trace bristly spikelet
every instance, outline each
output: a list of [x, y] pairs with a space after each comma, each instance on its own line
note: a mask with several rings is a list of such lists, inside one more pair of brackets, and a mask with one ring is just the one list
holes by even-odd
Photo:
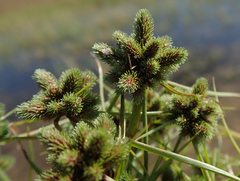
[[100, 44], [95, 44], [93, 48], [97, 53], [96, 54], [100, 59], [105, 61], [106, 63], [110, 64], [114, 63], [112, 61], [113, 57], [112, 56], [113, 52], [111, 47], [104, 43], [98, 43]]
[[68, 93], [75, 93], [81, 90], [81, 76], [82, 78], [81, 71], [79, 69], [73, 68], [75, 69], [70, 69], [63, 72], [59, 79], [60, 86], [63, 93], [63, 94]]
[[69, 180], [95, 180], [102, 180], [108, 171], [112, 169], [121, 161], [125, 160], [129, 152], [129, 148], [128, 139], [126, 138], [119, 139], [115, 133], [116, 127], [114, 123], [110, 117], [106, 114], [102, 114], [97, 120], [93, 121], [93, 128], [84, 122], [80, 122], [75, 126], [73, 131], [66, 135], [63, 131], [61, 133], [55, 129], [50, 129], [43, 128], [40, 132], [40, 139], [46, 150], [48, 154], [48, 163], [52, 165], [52, 169], [48, 171], [44, 172], [40, 175], [40, 180], [46, 180], [50, 178], [56, 179], [63, 178], [72, 178]]
[[[31, 119], [35, 120], [40, 119], [44, 119], [47, 111], [47, 106], [44, 102], [39, 99], [38, 100], [36, 95], [33, 99], [27, 102], [23, 102], [22, 104], [18, 106], [16, 112], [17, 110], [17, 115], [21, 118], [23, 118], [27, 120], [31, 120]], [[48, 120], [50, 117], [50, 119], [52, 118], [49, 114], [48, 116]]]
[[94, 85], [94, 81], [96, 80], [96, 76], [90, 71], [82, 72], [78, 69], [75, 68], [64, 71], [58, 80], [49, 72], [43, 69], [37, 69], [35, 72], [33, 77], [41, 89], [39, 93], [33, 96], [32, 100], [25, 102], [18, 106], [16, 111], [18, 116], [21, 118], [29, 120], [30, 119], [40, 119], [47, 120], [54, 119], [58, 121], [61, 116], [66, 116], [73, 122], [77, 123], [81, 120], [92, 120], [98, 116], [98, 108], [97, 106], [100, 102], [100, 98], [97, 94], [93, 94], [91, 91], [92, 86]]
[[141, 45], [142, 48], [153, 36], [153, 32], [154, 28], [153, 20], [149, 11], [145, 9], [141, 9], [136, 15], [136, 17], [134, 21], [134, 31], [133, 35], [134, 39]]
[[63, 132], [59, 132], [58, 130], [54, 129], [47, 130], [43, 128], [44, 129], [41, 129], [39, 133], [40, 133], [40, 141], [41, 141], [43, 145], [49, 153], [57, 154], [60, 153], [65, 150], [70, 149], [71, 149], [71, 143], [69, 138], [68, 135]]
[[93, 86], [94, 84], [95, 86], [95, 82], [97, 79], [96, 75], [92, 72], [87, 70], [88, 71], [81, 72], [81, 87], [82, 85], [81, 89], [90, 85], [92, 86], [88, 87], [89, 88], [84, 90], [90, 90]]
[[108, 83], [117, 85], [117, 92], [122, 93], [126, 92], [130, 94], [136, 104], [140, 103], [144, 94], [143, 91], [147, 88], [154, 88], [159, 85], [162, 81], [166, 81], [169, 75], [177, 70], [179, 67], [187, 58], [188, 52], [183, 48], [176, 48], [171, 45], [172, 43], [171, 38], [167, 36], [154, 38], [153, 34], [154, 26], [152, 17], [148, 10], [142, 8], [137, 14], [134, 20], [134, 29], [132, 35], [130, 36], [123, 32], [118, 30], [113, 33], [113, 40], [117, 46], [114, 48], [104, 43], [96, 43], [93, 47], [93, 53], [103, 61], [109, 64], [111, 69], [110, 70], [105, 77], [105, 79]]
[[100, 114], [97, 118], [93, 123], [94, 127], [99, 128], [104, 128], [109, 134], [116, 135], [117, 133], [116, 126], [114, 122], [113, 122], [111, 117], [109, 116], [111, 115], [109, 115], [105, 113], [106, 114]]
[[82, 100], [79, 96], [77, 96], [73, 93], [68, 93], [64, 95], [62, 99], [62, 107], [64, 112], [67, 117], [72, 117], [76, 116], [80, 113], [81, 113], [83, 105]]
[[61, 155], [60, 153], [56, 161], [58, 164], [69, 167], [69, 168], [73, 168], [76, 164], [78, 164], [81, 158], [79, 154], [79, 151], [75, 150], [66, 150], [62, 152], [61, 151]]
[[160, 40], [162, 39], [158, 38], [153, 37], [155, 38], [149, 40], [143, 48], [143, 57], [148, 57], [148, 59], [154, 58], [159, 51], [159, 50], [162, 46], [162, 42]]
[[32, 75], [33, 79], [33, 81], [34, 79], [39, 87], [40, 88], [44, 90], [46, 90], [49, 85], [53, 84], [57, 84], [57, 80], [55, 76], [51, 73], [43, 69], [36, 69], [33, 76]]
[[101, 181], [103, 177], [104, 170], [100, 164], [98, 163], [94, 163], [93, 165], [89, 166], [84, 169], [84, 177], [87, 178], [88, 181]]
[[216, 132], [217, 121], [221, 113], [219, 105], [211, 99], [205, 97], [208, 89], [208, 84], [206, 79], [200, 77], [193, 86], [193, 89], [191, 93], [195, 93], [197, 95], [191, 97], [187, 96], [175, 95], [166, 95], [162, 98], [166, 108], [171, 114], [166, 116], [162, 121], [168, 121], [175, 120], [175, 124], [179, 125], [181, 129], [180, 134], [184, 137], [192, 137], [196, 135], [195, 140], [199, 143], [212, 138]]
[[119, 181], [136, 181], [137, 180], [133, 174], [134, 173], [129, 173], [125, 171], [125, 173], [124, 171], [120, 177]]
[[113, 139], [109, 139], [110, 134], [106, 134], [106, 130], [100, 128], [91, 133], [91, 134], [85, 142], [84, 146], [85, 156], [89, 163], [93, 162], [94, 160], [98, 160], [102, 157], [106, 156], [109, 152], [111, 148], [110, 145], [113, 145]]
[[193, 86], [193, 93], [196, 94], [205, 95], [206, 97], [208, 88], [208, 83], [206, 79], [204, 78], [199, 78]]
[[117, 87], [118, 85], [118, 87], [121, 91], [122, 92], [126, 92], [131, 93], [135, 92], [138, 88], [138, 77], [136, 72], [132, 71], [133, 72], [129, 71], [124, 74], [123, 74], [119, 80]]

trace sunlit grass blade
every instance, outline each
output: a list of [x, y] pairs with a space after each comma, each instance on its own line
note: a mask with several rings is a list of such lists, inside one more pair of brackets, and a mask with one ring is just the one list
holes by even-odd
[[[231, 141], [238, 152], [240, 155], [240, 149], [238, 145], [234, 139], [229, 129], [224, 116], [222, 112], [221, 117], [222, 121], [228, 135]], [[218, 102], [218, 97], [215, 84], [215, 80], [213, 77], [213, 88], [215, 93], [215, 97]]]
[[38, 137], [31, 136], [27, 137], [29, 136], [23, 137], [15, 136], [17, 137], [9, 137], [3, 138], [0, 140], [0, 144], [2, 141], [2, 143], [6, 143], [16, 141], [20, 141], [23, 140], [21, 141], [26, 140], [38, 140]]
[[32, 123], [39, 121], [40, 120], [22, 120], [24, 121], [20, 121], [12, 123], [9, 124], [9, 127], [22, 125]]
[[214, 172], [218, 174], [234, 180], [240, 181], [240, 178], [237, 177], [225, 171], [213, 166], [199, 161], [188, 157], [184, 156], [168, 151], [154, 147], [153, 147], [137, 141], [132, 141], [132, 146], [138, 148], [155, 154], [161, 156], [181, 162], [185, 163], [189, 165], [204, 169]]
[[[209, 96], [213, 96], [217, 95], [219, 97], [239, 97], [240, 99], [240, 93], [226, 92], [217, 92], [208, 90], [207, 95]], [[174, 86], [180, 87], [185, 89], [187, 90], [191, 90], [192, 88], [181, 84], [170, 81], [167, 81], [168, 84]]]
[[16, 109], [15, 107], [14, 109], [10, 111], [1, 117], [0, 120], [4, 120], [5, 119], [14, 113], [15, 113]]
[[0, 168], [0, 180], [5, 181], [11, 181], [11, 180], [4, 171]]
[[116, 93], [115, 97], [114, 98], [110, 104], [107, 110], [107, 112], [110, 112], [114, 106], [120, 95], [121, 94]]
[[105, 111], [105, 107], [104, 105], [105, 101], [104, 96], [103, 79], [103, 74], [102, 67], [99, 61], [95, 55], [91, 52], [90, 53], [91, 57], [92, 56], [96, 63], [98, 67], [99, 79], [99, 92], [101, 100], [102, 108], [103, 111]]

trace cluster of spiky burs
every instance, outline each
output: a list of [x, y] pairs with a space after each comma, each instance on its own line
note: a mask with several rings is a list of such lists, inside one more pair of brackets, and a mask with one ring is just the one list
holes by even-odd
[[129, 152], [128, 140], [125, 138], [120, 138], [116, 137], [116, 125], [107, 114], [101, 114], [97, 119], [93, 121], [91, 126], [84, 122], [78, 122], [74, 130], [67, 134], [64, 131], [60, 132], [55, 129], [42, 129], [40, 132], [40, 138], [48, 153], [48, 162], [53, 165], [52, 169], [41, 174], [39, 179], [42, 181], [52, 180], [50, 181], [65, 180], [80, 181], [84, 180], [89, 181], [102, 181], [106, 180], [106, 174], [111, 172], [113, 167], [122, 160], [126, 159]]
[[117, 85], [117, 91], [121, 93], [128, 92], [133, 98], [135, 102], [140, 103], [143, 97], [144, 91], [147, 87], [152, 88], [158, 86], [161, 81], [165, 81], [170, 74], [178, 69], [180, 64], [181, 64], [186, 60], [188, 53], [184, 48], [177, 48], [172, 45], [171, 38], [167, 36], [159, 37], [154, 37], [153, 34], [154, 27], [152, 18], [148, 10], [142, 9], [137, 14], [134, 23], [134, 30], [132, 35], [130, 36], [121, 31], [115, 31], [113, 35], [113, 39], [117, 47], [112, 47], [104, 43], [97, 43], [93, 45], [93, 53], [103, 61], [110, 65], [111, 69], [104, 79], [111, 84]]
[[34, 74], [33, 78], [41, 89], [39, 93], [33, 96], [32, 100], [23, 103], [17, 107], [17, 115], [21, 118], [28, 120], [42, 119], [45, 120], [54, 119], [58, 121], [61, 116], [65, 116], [69, 118], [72, 122], [76, 123], [80, 120], [92, 120], [98, 116], [98, 110], [97, 106], [100, 101], [99, 95], [91, 93], [91, 88], [96, 77], [92, 72], [88, 71], [83, 72], [78, 69], [74, 68], [63, 72], [58, 81], [55, 76], [49, 72], [43, 69], [37, 69]]
[[[216, 131], [217, 120], [221, 114], [221, 110], [219, 104], [212, 99], [206, 96], [208, 89], [208, 81], [204, 78], [199, 78], [195, 83], [192, 88], [192, 92], [185, 92], [186, 93], [191, 93], [193, 96], [185, 96], [173, 94], [171, 95], [165, 95], [161, 98], [165, 104], [167, 110], [170, 114], [163, 119], [165, 121], [170, 121], [174, 120], [176, 124], [181, 127], [181, 132], [180, 134], [184, 137], [191, 137], [195, 136], [195, 140], [198, 142], [202, 142], [203, 140], [207, 140], [212, 138]], [[181, 92], [184, 92], [182, 89]]]

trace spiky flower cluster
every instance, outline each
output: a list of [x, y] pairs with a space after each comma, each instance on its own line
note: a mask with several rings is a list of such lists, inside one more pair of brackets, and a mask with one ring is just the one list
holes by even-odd
[[93, 121], [93, 127], [90, 127], [87, 123], [83, 122], [79, 122], [76, 126], [73, 131], [68, 134], [59, 131], [55, 129], [48, 130], [43, 128], [40, 132], [40, 138], [48, 153], [48, 162], [53, 165], [52, 169], [48, 171], [43, 173], [40, 180], [48, 180], [54, 181], [59, 180], [80, 181], [84, 180], [91, 181], [103, 181], [107, 172], [112, 169], [112, 167], [118, 163], [122, 160], [125, 159], [129, 152], [129, 147], [127, 139], [121, 139], [116, 137], [116, 127], [114, 123], [110, 117], [106, 114], [101, 114], [97, 119]]
[[83, 72], [78, 69], [74, 68], [63, 72], [58, 81], [55, 76], [51, 73], [43, 69], [37, 69], [34, 74], [33, 78], [41, 90], [39, 93], [33, 96], [32, 100], [23, 103], [17, 107], [17, 115], [21, 118], [28, 119], [26, 120], [35, 119], [42, 119], [47, 120], [63, 116], [67, 116], [71, 121], [77, 122], [81, 119], [91, 120], [97, 117], [98, 114], [97, 109], [97, 105], [101, 101], [98, 95], [94, 94], [90, 91], [94, 81], [96, 80], [96, 76], [92, 72], [88, 71]]
[[158, 85], [162, 81], [166, 80], [169, 75], [177, 70], [182, 63], [186, 60], [188, 53], [184, 48], [177, 48], [173, 46], [171, 38], [167, 36], [159, 37], [153, 37], [153, 31], [154, 27], [152, 18], [148, 10], [142, 9], [137, 14], [134, 23], [134, 30], [132, 35], [130, 36], [121, 31], [115, 31], [113, 35], [113, 39], [116, 45], [115, 48], [110, 46], [105, 43], [97, 43], [93, 45], [93, 53], [103, 61], [110, 65], [111, 69], [105, 77], [106, 81], [112, 84], [116, 84], [118, 89], [121, 93], [126, 92], [130, 93], [136, 100], [141, 100], [145, 88], [148, 87], [153, 88]]
[[177, 95], [166, 95], [163, 97], [163, 101], [165, 104], [167, 109], [171, 114], [166, 117], [165, 121], [175, 120], [175, 123], [181, 127], [181, 132], [180, 134], [184, 137], [188, 136], [191, 137], [195, 136], [198, 132], [198, 134], [194, 140], [201, 141], [212, 138], [216, 131], [217, 120], [220, 115], [220, 109], [218, 104], [213, 100], [206, 97], [208, 88], [208, 84], [207, 80], [203, 78], [199, 78], [193, 86], [192, 94], [197, 94], [191, 97], [187, 96]]

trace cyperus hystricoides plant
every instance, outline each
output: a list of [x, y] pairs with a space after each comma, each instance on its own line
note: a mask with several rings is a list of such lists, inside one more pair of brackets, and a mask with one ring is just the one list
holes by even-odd
[[110, 70], [105, 77], [105, 80], [110, 83], [117, 85], [117, 90], [121, 93], [127, 92], [131, 94], [135, 102], [139, 102], [144, 95], [143, 92], [147, 87], [152, 88], [158, 86], [161, 81], [165, 81], [171, 73], [175, 72], [178, 68], [187, 58], [187, 51], [183, 48], [177, 48], [172, 45], [172, 39], [168, 36], [158, 37], [154, 37], [153, 34], [154, 27], [152, 18], [148, 10], [143, 9], [138, 12], [134, 21], [134, 30], [130, 37], [125, 33], [121, 31], [115, 31], [113, 34], [113, 39], [116, 45], [114, 48], [104, 43], [96, 43], [93, 47], [93, 52], [103, 61], [110, 65]]
[[[41, 129], [39, 137], [27, 136], [37, 134], [36, 130], [6, 138], [7, 124], [0, 121], [0, 142], [31, 139], [40, 139], [45, 148], [48, 155], [47, 161], [52, 167], [49, 171], [43, 172], [37, 168], [31, 159], [23, 149], [25, 157], [39, 176], [37, 180], [51, 180], [72, 181], [85, 180], [89, 181], [96, 180], [101, 181], [110, 180], [131, 181], [136, 180], [135, 175], [140, 180], [157, 180], [162, 174], [162, 180], [215, 180], [215, 174], [208, 174], [207, 170], [238, 180], [240, 179], [223, 170], [228, 169], [232, 172], [229, 162], [224, 163], [224, 169], [221, 170], [211, 165], [204, 164], [205, 159], [208, 163], [215, 165], [220, 146], [210, 162], [205, 144], [200, 144], [206, 139], [210, 139], [216, 131], [217, 119], [221, 111], [217, 102], [213, 99], [206, 96], [208, 87], [206, 79], [198, 79], [192, 90], [178, 88], [174, 89], [165, 82], [170, 74], [176, 71], [187, 58], [187, 51], [183, 48], [172, 47], [171, 37], [153, 37], [153, 21], [149, 12], [144, 9], [138, 12], [134, 24], [134, 30], [131, 36], [117, 30], [113, 35], [116, 46], [112, 47], [104, 43], [98, 43], [93, 46], [94, 53], [103, 61], [110, 65], [110, 72], [104, 77], [107, 82], [116, 85], [115, 96], [111, 96], [107, 112], [116, 116], [121, 124], [116, 126], [107, 114], [101, 114], [98, 118], [97, 104], [99, 100], [98, 96], [89, 92], [96, 78], [92, 72], [82, 72], [77, 69], [71, 69], [64, 72], [58, 80], [51, 73], [41, 69], [36, 70], [33, 76], [41, 90], [38, 94], [34, 95], [32, 100], [17, 106], [17, 115], [25, 119], [42, 120], [54, 119], [56, 129], [51, 125]], [[183, 162], [202, 169], [202, 176], [190, 177], [180, 168]], [[191, 142], [196, 143], [194, 147], [197, 157], [202, 163], [178, 154]], [[171, 139], [175, 138], [175, 127], [167, 126], [174, 123], [180, 127], [180, 136], [173, 150], [171, 147]], [[148, 168], [149, 164], [148, 152], [159, 155], [151, 172]], [[160, 94], [151, 91], [161, 83], [169, 90], [179, 95], [169, 94], [163, 88]], [[69, 118], [74, 126], [68, 123], [64, 124], [62, 130], [57, 123], [62, 116]], [[142, 111], [142, 130], [134, 135]], [[178, 150], [182, 137], [192, 138]], [[134, 101], [124, 100], [124, 93], [129, 93]], [[22, 121], [10, 126], [28, 123], [33, 121]], [[201, 155], [197, 146], [201, 146], [205, 155]], [[156, 123], [162, 124], [152, 129], [151, 125]], [[129, 145], [126, 136], [133, 139]], [[114, 112], [110, 110], [115, 105]], [[103, 107], [107, 104], [103, 100]], [[2, 160], [0, 156], [0, 170]], [[175, 165], [174, 160], [180, 163]], [[130, 152], [130, 146], [134, 148]], [[100, 86], [102, 82], [100, 77]], [[128, 120], [127, 126], [125, 120]], [[167, 130], [169, 134], [165, 134]]]
[[104, 43], [97, 43], [93, 45], [93, 53], [103, 61], [110, 65], [110, 70], [105, 77], [105, 79], [108, 83], [117, 85], [116, 92], [119, 94], [130, 93], [134, 103], [132, 111], [133, 115], [131, 119], [132, 124], [129, 127], [129, 136], [133, 136], [140, 118], [140, 112], [143, 100], [145, 100], [145, 90], [148, 88], [154, 88], [160, 84], [167, 80], [168, 76], [179, 68], [179, 65], [183, 63], [187, 58], [188, 52], [183, 48], [177, 48], [172, 45], [172, 39], [168, 36], [158, 37], [154, 37], [153, 34], [154, 27], [152, 18], [148, 10], [143, 9], [138, 12], [134, 21], [134, 30], [130, 37], [125, 33], [121, 31], [115, 31], [113, 34], [113, 39], [116, 45], [114, 48]]
[[112, 120], [107, 114], [101, 114], [97, 119], [92, 122], [93, 128], [84, 122], [80, 122], [75, 126], [74, 130], [67, 134], [54, 129], [42, 129], [40, 132], [40, 138], [48, 154], [48, 162], [52, 165], [52, 169], [41, 174], [40, 180], [67, 180], [78, 181], [82, 180], [93, 181], [104, 181], [105, 176], [111, 171], [116, 164], [125, 159], [129, 152], [128, 142], [127, 138], [121, 138], [117, 137], [116, 126]]
[[[195, 96], [183, 96], [174, 94], [170, 95], [164, 95], [162, 99], [165, 104], [167, 110], [170, 114], [166, 117], [165, 117], [164, 121], [170, 121], [174, 120], [175, 124], [179, 125], [181, 129], [180, 134], [183, 137], [189, 137], [191, 138], [195, 136], [194, 140], [199, 143], [212, 138], [216, 131], [217, 125], [217, 120], [221, 114], [221, 110], [219, 104], [215, 101], [206, 97], [208, 89], [208, 84], [207, 80], [203, 78], [199, 78], [193, 86], [192, 88], [192, 92], [185, 92], [188, 93], [195, 94]], [[180, 91], [183, 92], [183, 90]]]
[[28, 119], [26, 120], [34, 119], [32, 120], [41, 119], [46, 120], [55, 119], [55, 123], [57, 123], [61, 116], [65, 116], [69, 118], [74, 125], [80, 120], [85, 120], [89, 121], [97, 117], [98, 113], [97, 104], [99, 104], [100, 100], [99, 96], [91, 92], [91, 88], [93, 84], [97, 77], [90, 71], [83, 72], [78, 69], [74, 68], [63, 72], [58, 81], [55, 76], [49, 72], [43, 69], [37, 69], [34, 74], [33, 77], [40, 89], [40, 92], [33, 96], [32, 100], [23, 103], [17, 107], [17, 115], [21, 118]]

